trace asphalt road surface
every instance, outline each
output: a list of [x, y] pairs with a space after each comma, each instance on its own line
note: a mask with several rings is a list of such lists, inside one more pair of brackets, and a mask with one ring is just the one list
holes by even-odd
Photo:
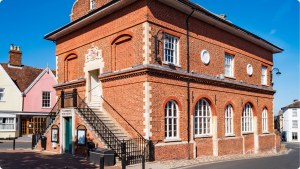
[[[31, 149], [31, 142], [16, 142], [15, 144], [15, 148], [18, 149]], [[0, 150], [12, 150], [13, 148], [13, 142], [1, 142], [1, 139], [0, 142]]]
[[259, 158], [245, 159], [233, 161], [228, 161], [215, 163], [211, 164], [201, 165], [190, 167], [185, 167], [183, 168], [190, 169], [299, 169], [300, 165], [300, 143], [282, 143], [285, 144], [287, 148], [292, 149], [289, 153], [285, 155], [275, 156], [265, 157]]

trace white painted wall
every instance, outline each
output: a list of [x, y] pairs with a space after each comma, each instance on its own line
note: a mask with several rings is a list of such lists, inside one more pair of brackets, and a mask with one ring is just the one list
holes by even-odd
[[[10, 79], [8, 79], [7, 75], [4, 73], [3, 72], [4, 70], [0, 64], [0, 88], [5, 88], [5, 94], [4, 101], [0, 101], [0, 111], [22, 111], [22, 96], [21, 96], [19, 91], [17, 91], [15, 86], [13, 86]], [[1, 118], [1, 113], [0, 116]]]
[[[300, 142], [300, 137], [299, 139], [300, 133], [300, 108], [291, 108], [287, 109], [284, 109], [283, 112], [283, 131], [286, 131], [287, 141], [290, 142]], [[298, 141], [296, 141], [292, 140], [292, 134], [293, 132], [297, 132], [298, 134]], [[298, 122], [298, 128], [293, 128], [293, 120], [297, 120]], [[293, 117], [293, 109], [296, 109], [297, 111], [297, 117]]]

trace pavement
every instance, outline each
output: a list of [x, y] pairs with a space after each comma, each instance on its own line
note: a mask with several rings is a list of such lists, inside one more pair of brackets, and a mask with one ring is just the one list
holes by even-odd
[[197, 164], [190, 166], [180, 167], [180, 169], [296, 169], [300, 168], [300, 143], [281, 143], [286, 145], [287, 148], [290, 149], [289, 153], [282, 155], [269, 156], [265, 157], [253, 158], [246, 159], [230, 160], [219, 162], [214, 162], [203, 164]]
[[[18, 149], [31, 149], [32, 145], [32, 143], [30, 142], [15, 142], [15, 148]], [[8, 142], [8, 141], [5, 142], [0, 140], [0, 150], [12, 150], [13, 148], [13, 143], [12, 141]]]
[[[88, 161], [82, 158], [71, 156], [73, 155], [61, 154], [57, 154], [53, 153], [36, 151], [26, 150], [0, 150], [0, 168], [5, 169], [63, 169], [68, 166], [68, 169], [94, 169], [99, 168], [99, 166], [92, 164]], [[122, 169], [119, 167], [105, 167], [105, 169]]]

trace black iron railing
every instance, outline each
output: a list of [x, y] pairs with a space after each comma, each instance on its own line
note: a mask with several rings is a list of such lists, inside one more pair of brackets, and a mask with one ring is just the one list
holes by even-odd
[[47, 120], [44, 121], [38, 124], [40, 125], [36, 127], [38, 128], [38, 129], [34, 131], [33, 135], [32, 136], [32, 149], [34, 149], [34, 148], [39, 141], [40, 140], [47, 130], [52, 124], [59, 113], [62, 105], [61, 104], [61, 97], [59, 97], [56, 103], [53, 107], [52, 109], [47, 116]]

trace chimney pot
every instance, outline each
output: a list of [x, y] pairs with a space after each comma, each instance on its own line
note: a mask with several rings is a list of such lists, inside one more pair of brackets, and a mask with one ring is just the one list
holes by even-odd
[[224, 14], [219, 15], [221, 16], [221, 18], [225, 19], [225, 21], [227, 16]]
[[14, 48], [13, 44], [11, 44], [10, 49], [11, 50], [13, 50], [13, 46]]
[[18, 45], [17, 50], [20, 51], [20, 47]]
[[17, 50], [17, 46], [14, 46], [14, 50]]

